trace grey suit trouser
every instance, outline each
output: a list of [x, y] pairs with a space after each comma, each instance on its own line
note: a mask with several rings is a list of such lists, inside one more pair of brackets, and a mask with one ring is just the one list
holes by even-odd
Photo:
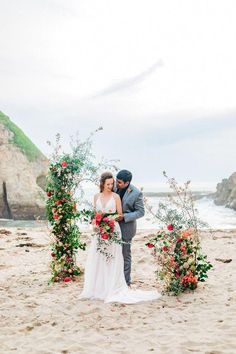
[[[122, 250], [124, 261], [124, 271], [125, 279], [128, 286], [131, 282], [131, 244], [123, 244], [122, 246]], [[132, 240], [131, 238], [130, 243]]]

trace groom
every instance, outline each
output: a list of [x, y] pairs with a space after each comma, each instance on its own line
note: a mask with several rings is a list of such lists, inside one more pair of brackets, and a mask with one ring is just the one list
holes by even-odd
[[[131, 242], [136, 233], [136, 219], [141, 218], [145, 213], [144, 209], [143, 196], [140, 190], [139, 190], [134, 186], [130, 183], [132, 179], [132, 173], [127, 170], [121, 170], [116, 177], [116, 193], [119, 194], [122, 202], [123, 215], [118, 218], [119, 224], [121, 229], [122, 237], [123, 241]], [[124, 272], [127, 285], [130, 286], [131, 282], [131, 244], [123, 244], [122, 248], [124, 260]]]

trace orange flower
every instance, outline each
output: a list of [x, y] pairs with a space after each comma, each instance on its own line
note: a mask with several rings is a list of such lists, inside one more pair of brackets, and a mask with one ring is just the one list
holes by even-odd
[[181, 245], [180, 248], [180, 249], [185, 256], [187, 253], [186, 246], [185, 245]]
[[187, 285], [192, 284], [196, 285], [198, 281], [197, 277], [193, 275], [193, 274], [191, 271], [189, 272], [181, 279], [180, 283], [184, 285], [185, 286], [189, 286]]
[[182, 233], [182, 238], [188, 238], [190, 235], [191, 237], [192, 231], [193, 230], [189, 229], [187, 230], [182, 232], [181, 235]]

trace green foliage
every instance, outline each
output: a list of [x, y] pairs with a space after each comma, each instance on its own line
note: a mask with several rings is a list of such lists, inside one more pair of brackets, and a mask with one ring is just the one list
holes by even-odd
[[130, 242], [123, 241], [120, 237], [119, 233], [115, 230], [115, 221], [118, 216], [119, 215], [115, 212], [116, 213], [105, 213], [101, 214], [99, 213], [95, 213], [92, 222], [94, 229], [94, 231], [93, 236], [97, 237], [97, 251], [100, 252], [105, 258], [108, 262], [111, 258], [115, 257], [109, 251], [110, 246], [114, 243], [121, 245], [126, 244], [130, 244]]
[[154, 218], [155, 218], [164, 225], [160, 231], [146, 243], [146, 246], [153, 249], [153, 254], [156, 260], [158, 268], [156, 272], [157, 276], [163, 283], [164, 292], [175, 295], [177, 295], [187, 290], [192, 290], [196, 289], [198, 282], [203, 282], [207, 277], [207, 273], [212, 267], [211, 263], [207, 260], [207, 256], [203, 254], [199, 237], [198, 227], [207, 225], [197, 217], [197, 211], [194, 206], [194, 200], [190, 191], [188, 190], [189, 186], [189, 182], [186, 183], [184, 187], [179, 187], [174, 178], [169, 179], [165, 173], [163, 174], [167, 179], [171, 189], [175, 191], [175, 195], [170, 197], [166, 203], [160, 203], [157, 213], [153, 212], [152, 207], [148, 205], [147, 200], [145, 202], [147, 208]]
[[27, 157], [29, 161], [34, 161], [38, 158], [43, 156], [43, 155], [40, 151], [24, 133], [21, 129], [10, 120], [10, 118], [5, 115], [0, 111], [0, 124], [2, 124], [14, 134], [13, 139], [9, 142], [20, 148], [20, 149]]
[[78, 190], [82, 191], [81, 183], [85, 180], [96, 181], [100, 165], [96, 161], [91, 151], [91, 136], [85, 141], [77, 141], [71, 144], [72, 153], [67, 153], [61, 152], [60, 137], [58, 133], [56, 143], [49, 167], [47, 178], [46, 192], [48, 197], [46, 207], [48, 220], [52, 228], [51, 233], [53, 238], [52, 247], [52, 258], [51, 265], [52, 275], [51, 282], [58, 281], [67, 281], [74, 280], [76, 276], [81, 275], [81, 270], [76, 264], [76, 254], [78, 249], [85, 250], [86, 246], [80, 239], [81, 234], [76, 220], [82, 220], [89, 221], [92, 211], [83, 209], [82, 211], [77, 210], [77, 203], [83, 200], [75, 200], [75, 194]]

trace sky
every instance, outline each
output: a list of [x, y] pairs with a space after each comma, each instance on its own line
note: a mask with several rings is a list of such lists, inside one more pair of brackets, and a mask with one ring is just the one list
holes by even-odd
[[119, 167], [132, 170], [135, 184], [153, 187], [163, 183], [162, 170], [181, 181], [191, 179], [194, 186], [214, 187], [221, 179], [227, 177], [236, 170], [236, 51], [235, 47], [236, 29], [236, 2], [232, 0], [147, 0], [20, 0], [0, 0], [0, 109], [18, 125], [46, 155], [51, 154], [46, 140], [53, 140], [57, 132], [61, 132], [66, 146], [70, 136], [78, 130], [82, 139], [98, 127], [103, 125], [103, 129], [94, 139], [94, 150], [97, 156], [120, 160]]

